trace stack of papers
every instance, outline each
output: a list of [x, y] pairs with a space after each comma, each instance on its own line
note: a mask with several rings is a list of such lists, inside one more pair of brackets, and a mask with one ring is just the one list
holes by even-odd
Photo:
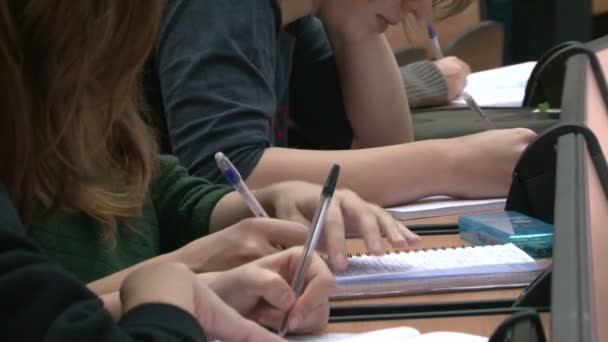
[[458, 199], [446, 196], [431, 196], [407, 205], [385, 208], [395, 219], [406, 220], [442, 216], [467, 214], [477, 212], [497, 210], [504, 210], [506, 202], [506, 198], [481, 199], [474, 200]]
[[[537, 62], [527, 62], [489, 70], [473, 73], [467, 77], [467, 85], [464, 90], [473, 97], [480, 106], [489, 107], [521, 107], [525, 94], [526, 85]], [[465, 101], [461, 98], [456, 98], [451, 104], [466, 105]]]

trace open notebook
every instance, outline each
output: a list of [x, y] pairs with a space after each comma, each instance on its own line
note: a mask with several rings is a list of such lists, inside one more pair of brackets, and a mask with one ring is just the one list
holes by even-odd
[[398, 342], [488, 342], [487, 338], [478, 336], [454, 332], [437, 332], [421, 334], [415, 329], [407, 327], [392, 328], [379, 330], [358, 334], [328, 334], [317, 336], [303, 336], [290, 338], [290, 341], [307, 342]]
[[465, 199], [459, 199], [446, 196], [431, 196], [406, 205], [385, 208], [394, 217], [401, 220], [407, 220], [412, 219], [464, 214], [484, 211], [499, 210], [503, 210], [506, 202], [506, 198], [478, 199], [473, 200]]
[[519, 248], [512, 244], [505, 245], [448, 247], [441, 248], [391, 252], [382, 256], [359, 255], [350, 256], [347, 271], [336, 274], [338, 287], [332, 298], [366, 297], [452, 291], [459, 290], [526, 286], [531, 282], [543, 271], [544, 267]]
[[[521, 107], [525, 94], [525, 89], [531, 73], [537, 62], [527, 62], [478, 72], [470, 74], [467, 78], [467, 85], [464, 90], [471, 95], [479, 105], [487, 107]], [[459, 98], [452, 101], [453, 104], [466, 105], [463, 99]]]

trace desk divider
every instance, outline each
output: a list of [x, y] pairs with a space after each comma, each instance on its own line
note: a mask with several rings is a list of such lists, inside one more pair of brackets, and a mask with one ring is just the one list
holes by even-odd
[[513, 306], [515, 300], [480, 300], [480, 301], [446, 302], [416, 304], [356, 305], [350, 306], [344, 305], [332, 306], [330, 310], [330, 323], [341, 322], [383, 320], [406, 319], [415, 319], [445, 317], [491, 315], [498, 315], [511, 314], [525, 310], [529, 311], [546, 312], [550, 312], [550, 307], [546, 306], [540, 307], [517, 307]]

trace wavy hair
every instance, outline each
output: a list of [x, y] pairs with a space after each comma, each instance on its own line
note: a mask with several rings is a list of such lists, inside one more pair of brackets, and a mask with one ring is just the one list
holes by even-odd
[[7, 186], [13, 201], [25, 222], [29, 223], [37, 217], [47, 217], [59, 211], [82, 212], [104, 224], [109, 234], [114, 235], [119, 220], [139, 216], [156, 166], [154, 138], [137, 109], [139, 96], [139, 72], [153, 44], [165, 1], [133, 0], [95, 0], [91, 1], [55, 0], [7, 0], [0, 3], [0, 81], [5, 97], [0, 103], [0, 176]]

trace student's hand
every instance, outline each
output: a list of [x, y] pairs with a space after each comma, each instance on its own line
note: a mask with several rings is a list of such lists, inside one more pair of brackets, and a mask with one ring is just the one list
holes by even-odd
[[[362, 237], [371, 253], [378, 255], [384, 254], [382, 240], [383, 235], [393, 246], [400, 248], [418, 242], [419, 237], [410, 231], [400, 222], [392, 218], [383, 208], [365, 201], [352, 191], [343, 189], [336, 189], [327, 216], [319, 249], [327, 252], [332, 268], [339, 271], [347, 269], [347, 254], [346, 237]], [[310, 228], [316, 210], [320, 203], [321, 185], [303, 182], [285, 182], [272, 185], [257, 192], [257, 196], [268, 210], [270, 216], [282, 219], [299, 222]]]
[[259, 342], [271, 341], [278, 342], [284, 340], [256, 323], [243, 317], [234, 309], [221, 300], [215, 292], [202, 283], [195, 276], [184, 264], [166, 263], [142, 267], [130, 273], [125, 279], [121, 287], [120, 294], [123, 312], [127, 312], [137, 306], [148, 303], [162, 303], [176, 306], [189, 313], [195, 317], [204, 330], [207, 337], [211, 340], [231, 341], [238, 342], [242, 341]]
[[300, 297], [296, 298], [291, 288], [290, 283], [296, 272], [303, 252], [303, 248], [295, 247], [258, 260], [228, 271], [199, 275], [199, 279], [206, 284], [218, 294], [220, 298], [244, 316], [274, 330], [278, 330], [284, 316], [288, 313], [288, 331], [299, 333], [313, 333], [321, 331], [327, 325], [329, 313], [329, 297], [335, 289], [335, 279], [323, 261], [318, 255], [314, 253], [305, 281], [304, 289]]
[[492, 130], [476, 134], [451, 139], [450, 143], [445, 145], [449, 148], [446, 152], [452, 166], [449, 171], [451, 178], [451, 187], [454, 191], [450, 195], [461, 197], [477, 198], [506, 196], [512, 179], [512, 174], [517, 162], [525, 148], [535, 139], [536, 135], [533, 131], [523, 128]]
[[249, 218], [222, 230], [196, 240], [188, 244], [176, 251], [177, 260], [184, 263], [191, 269], [197, 273], [228, 270], [232, 268], [292, 246], [303, 245], [307, 238], [310, 228], [301, 223], [267, 218]]
[[451, 100], [461, 94], [467, 83], [467, 77], [471, 71], [469, 66], [465, 62], [454, 56], [448, 56], [434, 62], [446, 81], [447, 88], [448, 100]]

